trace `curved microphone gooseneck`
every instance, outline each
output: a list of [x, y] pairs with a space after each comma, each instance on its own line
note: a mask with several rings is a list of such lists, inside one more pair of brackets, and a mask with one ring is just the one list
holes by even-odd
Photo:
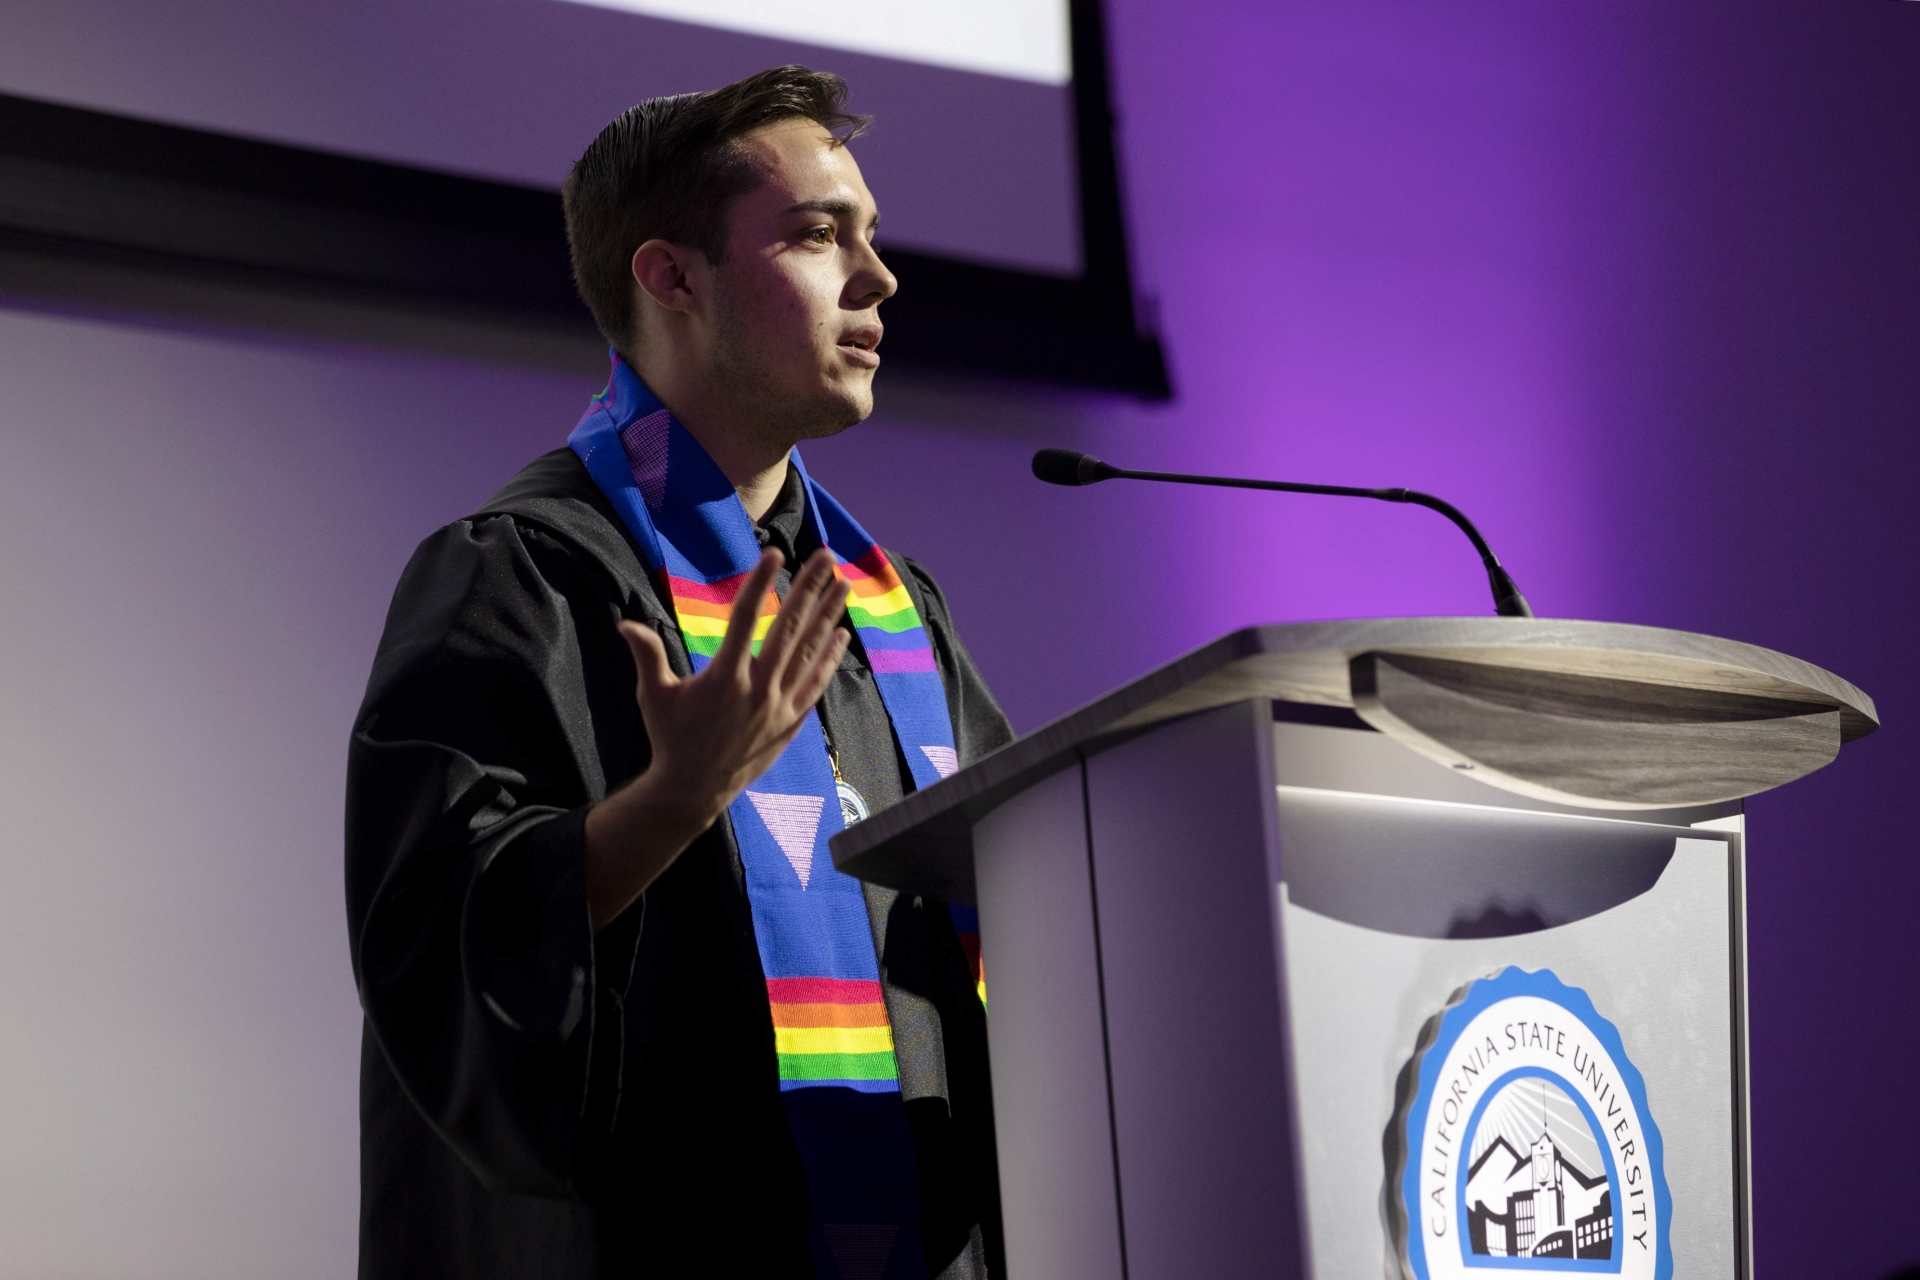
[[1048, 447], [1035, 453], [1031, 462], [1034, 476], [1047, 483], [1068, 486], [1083, 486], [1115, 478], [1363, 498], [1423, 506], [1445, 516], [1467, 536], [1485, 564], [1498, 616], [1534, 617], [1524, 596], [1472, 522], [1458, 509], [1436, 496], [1404, 488], [1366, 488], [1167, 473], [1124, 469], [1076, 451]]

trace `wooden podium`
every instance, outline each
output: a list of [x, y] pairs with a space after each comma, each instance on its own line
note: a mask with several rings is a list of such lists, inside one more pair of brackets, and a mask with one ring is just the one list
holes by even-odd
[[1638, 1278], [1749, 1276], [1742, 800], [1819, 768], [1878, 723], [1870, 698], [1825, 670], [1755, 646], [1653, 628], [1537, 619], [1463, 618], [1310, 623], [1238, 630], [1132, 683], [833, 838], [836, 866], [880, 885], [980, 907], [1008, 1270], [1015, 1280], [1285, 1276], [1497, 1279], [1573, 1271]]

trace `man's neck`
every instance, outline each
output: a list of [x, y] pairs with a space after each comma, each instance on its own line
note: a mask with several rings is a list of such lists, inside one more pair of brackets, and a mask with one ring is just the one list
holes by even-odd
[[762, 522], [779, 498], [786, 482], [790, 463], [784, 455], [776, 466], [761, 471], [744, 483], [729, 474], [729, 478], [734, 480], [735, 490], [750, 519], [757, 524]]

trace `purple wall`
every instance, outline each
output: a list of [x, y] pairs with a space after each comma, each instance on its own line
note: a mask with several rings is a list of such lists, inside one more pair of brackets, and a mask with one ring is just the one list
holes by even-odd
[[[1019, 727], [1030, 728], [1160, 661], [1242, 623], [1360, 614], [1485, 613], [1485, 585], [1465, 544], [1431, 513], [1321, 499], [1038, 486], [1025, 473], [1036, 444], [1063, 443], [1129, 463], [1422, 487], [1448, 495], [1480, 521], [1542, 613], [1674, 625], [1771, 645], [1832, 668], [1875, 694], [1892, 728], [1849, 749], [1836, 767], [1753, 805], [1751, 919], [1758, 1262], [1768, 1275], [1873, 1278], [1913, 1258], [1920, 1114], [1907, 1083], [1920, 971], [1907, 922], [1920, 879], [1892, 801], [1914, 775], [1920, 682], [1901, 659], [1915, 624], [1912, 424], [1920, 417], [1919, 3], [1535, 4], [1110, 0], [1125, 175], [1144, 288], [1156, 297], [1181, 397], [1168, 407], [883, 376], [882, 414], [862, 431], [808, 449], [814, 468], [884, 539], [929, 563]], [[329, 1275], [351, 1266], [354, 1017], [338, 903], [338, 791], [345, 735], [395, 573], [416, 538], [477, 502], [517, 461], [560, 440], [596, 383], [589, 351], [577, 376], [353, 346], [13, 311], [0, 317], [0, 578], [10, 592], [0, 642], [0, 789], [22, 857], [0, 905], [0, 1136], [0, 1269], [78, 1275]]]
[[[1917, 507], [1910, 494], [1920, 454], [1920, 5], [1769, 2], [1765, 4], [1118, 6], [1116, 41], [1135, 221], [1163, 300], [1185, 400], [1155, 454], [1240, 469], [1432, 487], [1478, 515], [1542, 613], [1675, 625], [1767, 644], [1835, 669], [1874, 693], [1892, 729], [1849, 750], [1837, 768], [1753, 805], [1751, 984], [1757, 1264], [1771, 1275], [1870, 1276], [1920, 1256], [1920, 1175], [1893, 1154], [1920, 1146], [1920, 1112], [1908, 1066], [1920, 1042], [1920, 951], [1913, 944], [1920, 871], [1892, 801], [1915, 779]], [[1480, 609], [1462, 549], [1435, 537], [1456, 588], [1441, 594], [1430, 557], [1394, 564], [1388, 520], [1363, 542], [1346, 526], [1323, 536], [1389, 561], [1362, 586], [1340, 584], [1363, 569], [1304, 534], [1322, 515], [1295, 507], [1282, 546], [1318, 568], [1239, 595], [1270, 616]], [[1162, 576], [1175, 616], [1231, 598]], [[1207, 536], [1251, 543], [1272, 529], [1249, 506]], [[1190, 561], [1204, 554], [1198, 530], [1182, 539]]]

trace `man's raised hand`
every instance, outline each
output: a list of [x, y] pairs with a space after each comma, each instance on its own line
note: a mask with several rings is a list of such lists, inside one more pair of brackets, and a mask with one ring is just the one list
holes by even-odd
[[782, 562], [779, 551], [767, 550], [737, 595], [722, 645], [703, 672], [684, 680], [672, 674], [661, 639], [647, 626], [626, 620], [619, 627], [633, 652], [638, 676], [637, 697], [654, 753], [649, 772], [659, 771], [685, 801], [705, 811], [709, 823], [781, 753], [826, 687], [846, 647], [848, 633], [838, 627], [849, 589], [835, 573], [830, 552], [816, 551], [794, 578], [785, 600], [755, 656], [751, 644], [762, 606]]
[[720, 649], [701, 673], [685, 679], [672, 672], [661, 638], [643, 624], [625, 620], [618, 625], [633, 654], [637, 674], [636, 697], [654, 754], [646, 771], [588, 812], [586, 823], [587, 884], [590, 909], [596, 929], [619, 914], [784, 750], [826, 688], [851, 639], [839, 625], [850, 588], [835, 572], [831, 552], [816, 550], [796, 576], [756, 655], [752, 643], [762, 605], [784, 560], [778, 551], [766, 550], [737, 595]]

